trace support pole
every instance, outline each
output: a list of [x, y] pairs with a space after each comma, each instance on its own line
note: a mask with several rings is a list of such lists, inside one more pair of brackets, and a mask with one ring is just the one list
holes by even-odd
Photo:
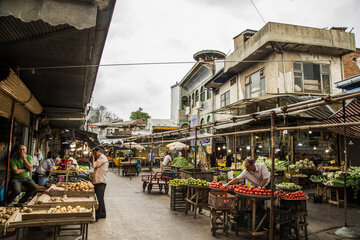
[[153, 137], [151, 137], [151, 148], [150, 163], [150, 171], [152, 176], [152, 170], [153, 160], [152, 162], [153, 158], [152, 160], [153, 153], [154, 155], [154, 163], [155, 161], [155, 156], [153, 148]]
[[273, 112], [270, 113], [271, 119], [271, 157], [272, 161], [271, 178], [270, 182], [271, 184], [271, 197], [270, 216], [270, 230], [269, 239], [272, 240], [273, 240], [274, 236], [274, 210], [275, 212], [274, 205], [274, 189], [275, 191], [274, 182], [274, 177], [275, 165], [274, 161], [275, 155], [274, 157], [275, 145], [275, 113]]
[[6, 169], [6, 176], [5, 195], [5, 206], [7, 206], [7, 198], [9, 189], [10, 171], [11, 150], [12, 144], [13, 131], [14, 123], [14, 118], [15, 104], [15, 100], [12, 100], [12, 104], [10, 126], [9, 138], [8, 147], [8, 155]]
[[197, 163], [197, 127], [195, 127], [195, 136], [194, 149], [195, 147], [194, 156], [194, 160], [195, 164], [194, 171], [194, 178], [196, 179]]
[[234, 146], [235, 160], [234, 158], [235, 164], [235, 169], [237, 170], [238, 169], [237, 166], [238, 162], [237, 157], [237, 137], [235, 134], [234, 139]]
[[251, 133], [251, 145], [250, 143], [251, 147], [251, 158], [254, 159], [255, 159], [255, 140], [254, 133]]
[[[348, 159], [347, 146], [347, 139], [346, 126], [344, 126], [344, 161], [345, 159], [344, 168], [345, 175], [344, 184], [344, 227], [347, 227], [347, 186], [346, 188], [347, 180]], [[345, 124], [346, 122], [346, 115], [345, 100], [343, 100], [342, 102], [343, 114], [343, 118]]]

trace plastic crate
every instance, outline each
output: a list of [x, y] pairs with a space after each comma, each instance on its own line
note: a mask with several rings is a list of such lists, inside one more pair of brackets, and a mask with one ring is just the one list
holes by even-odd
[[[235, 203], [236, 199], [234, 195], [228, 193], [214, 192], [210, 192], [209, 194], [208, 203], [210, 207], [221, 210], [230, 210], [235, 208]], [[223, 196], [226, 195], [226, 197]]]
[[186, 201], [185, 201], [187, 190], [187, 186], [169, 186], [171, 187], [170, 200], [170, 209], [174, 211], [182, 209], [185, 209]]

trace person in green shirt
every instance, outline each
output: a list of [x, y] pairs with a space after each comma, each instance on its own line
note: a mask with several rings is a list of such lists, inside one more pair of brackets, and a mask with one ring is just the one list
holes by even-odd
[[26, 147], [23, 145], [19, 145], [17, 148], [17, 154], [10, 160], [10, 164], [12, 175], [11, 181], [10, 181], [9, 185], [11, 192], [8, 196], [7, 201], [8, 203], [12, 203], [15, 198], [21, 193], [21, 187], [24, 186], [28, 189], [25, 194], [19, 201], [20, 204], [25, 202], [35, 195], [37, 188], [36, 184], [30, 177], [30, 173], [32, 170], [32, 157], [26, 154]]

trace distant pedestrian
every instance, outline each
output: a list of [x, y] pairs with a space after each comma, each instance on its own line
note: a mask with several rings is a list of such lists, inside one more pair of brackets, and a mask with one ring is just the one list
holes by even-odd
[[[107, 176], [108, 172], [108, 160], [106, 156], [102, 153], [100, 148], [96, 147], [93, 151], [93, 159], [92, 164], [94, 169], [93, 184], [94, 182], [95, 191], [99, 204], [98, 210], [96, 210], [96, 220], [100, 219], [101, 218], [106, 218], [106, 211], [104, 198], [105, 190], [107, 184], [108, 178]], [[96, 162], [95, 160], [96, 157]]]
[[148, 158], [147, 158], [149, 162], [149, 166], [151, 172], [152, 170], [152, 168], [155, 162], [155, 154], [152, 149], [151, 149], [148, 155]]
[[232, 154], [230, 153], [228, 153], [226, 157], [226, 167], [231, 167], [233, 160]]

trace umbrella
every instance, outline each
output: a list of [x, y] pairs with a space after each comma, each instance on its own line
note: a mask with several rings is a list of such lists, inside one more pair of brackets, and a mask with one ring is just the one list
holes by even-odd
[[122, 144], [122, 147], [130, 149], [140, 150], [142, 150], [140, 151], [145, 150], [145, 149], [146, 148], [141, 145], [137, 143], [133, 142], [130, 142]]
[[171, 150], [185, 150], [183, 149], [188, 150], [189, 148], [189, 146], [183, 143], [179, 142], [172, 142], [174, 143], [167, 144], [166, 147]]

